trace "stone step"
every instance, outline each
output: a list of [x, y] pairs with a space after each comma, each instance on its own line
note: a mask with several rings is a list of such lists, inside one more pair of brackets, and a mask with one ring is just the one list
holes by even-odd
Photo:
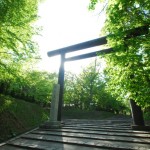
[[82, 127], [75, 127], [77, 126], [73, 127], [68, 127], [64, 126], [64, 127], [61, 128], [64, 129], [71, 129], [86, 130], [101, 131], [114, 132], [118, 132], [122, 133], [120, 132], [125, 133], [135, 133], [139, 134], [137, 133], [144, 134], [150, 134], [150, 132], [148, 131], [134, 131], [131, 129], [126, 130], [122, 129], [109, 129], [98, 127], [100, 128], [96, 128]]
[[68, 144], [78, 145], [87, 146], [87, 147], [89, 146], [93, 146], [93, 145], [98, 148], [99, 147], [103, 147], [115, 149], [129, 149], [127, 150], [134, 149], [139, 149], [144, 150], [148, 149], [150, 145], [148, 144], [131, 143], [127, 142], [114, 141], [102, 140], [90, 139], [82, 138], [70, 137], [58, 136], [44, 135], [30, 134], [26, 134], [28, 135], [24, 135], [20, 138], [25, 139], [27, 139], [43, 141], [52, 142], [56, 142]]
[[93, 120], [79, 119], [66, 119], [68, 120], [64, 120], [65, 124], [69, 124], [67, 123], [74, 124], [86, 124], [84, 123], [88, 124], [89, 123], [96, 124], [94, 123], [99, 124], [111, 124], [111, 125], [115, 123], [116, 124], [131, 124], [132, 122], [132, 120], [131, 119], [123, 120], [124, 119], [120, 120], [119, 119], [105, 120]]
[[[91, 147], [84, 146], [80, 145], [76, 145], [64, 143], [58, 142], [45, 141], [41, 140], [40, 142], [40, 140], [28, 139], [21, 139], [21, 138], [17, 140], [10, 143], [8, 144], [14, 146], [18, 147], [16, 146], [19, 146], [20, 148], [22, 147], [24, 149], [30, 149], [37, 150], [35, 149], [46, 150], [91, 150]], [[93, 150], [105, 150], [107, 149], [102, 147], [98, 147], [98, 148], [93, 146], [92, 149]], [[8, 150], [6, 149], [5, 149], [3, 150]]]
[[124, 142], [137, 143], [146, 144], [150, 144], [150, 140], [148, 138], [144, 138], [140, 137], [142, 138], [125, 137], [121, 136], [105, 135], [99, 135], [91, 134], [93, 135], [86, 133], [87, 134], [83, 133], [71, 133], [63, 132], [47, 131], [36, 131], [32, 132], [32, 134], [43, 135], [61, 136], [66, 137], [70, 137], [83, 138], [90, 139], [103, 140], [118, 141]]
[[75, 133], [83, 133], [87, 134], [85, 133], [89, 134], [93, 135], [91, 134], [100, 135], [106, 135], [121, 136], [130, 137], [145, 138], [150, 138], [150, 135], [146, 134], [133, 133], [129, 133], [131, 134], [124, 132], [125, 133], [120, 132], [122, 133], [114, 132], [108, 131], [110, 132], [106, 131], [100, 131], [86, 130], [72, 129], [52, 129], [54, 130], [48, 129], [43, 129], [40, 131], [56, 131], [60, 132]]
[[146, 131], [135, 131], [130, 128], [131, 120], [104, 120], [98, 120], [100, 121], [94, 120], [79, 120], [75, 119], [73, 120], [68, 120], [63, 123], [64, 125], [62, 128], [58, 129], [43, 129], [39, 128], [28, 132], [27, 133], [8, 141], [7, 141], [5, 145], [0, 146], [0, 150], [21, 150], [26, 149], [26, 150], [30, 149], [35, 150], [92, 150], [98, 150], [103, 149], [101, 150], [107, 149], [107, 150], [111, 149], [120, 150], [146, 150], [150, 149], [150, 132]]
[[73, 127], [86, 128], [96, 128], [100, 129], [98, 128], [103, 129], [111, 129], [124, 130], [129, 130], [129, 127], [113, 126], [100, 126], [92, 125], [94, 126], [88, 125], [65, 125], [65, 127]]
[[24, 148], [17, 147], [12, 145], [4, 145], [0, 147], [0, 150], [24, 150]]
[[67, 125], [65, 122], [65, 126], [73, 126], [71, 125], [75, 126], [79, 126], [77, 125], [82, 126], [101, 126], [114, 127], [118, 126], [123, 127], [129, 127], [132, 125], [130, 124], [97, 124], [99, 123], [95, 124], [97, 123], [93, 124], [95, 123], [91, 124], [90, 123], [86, 124], [88, 123], [84, 124], [86, 123], [82, 124], [78, 123], [76, 124], [72, 124], [68, 123]]

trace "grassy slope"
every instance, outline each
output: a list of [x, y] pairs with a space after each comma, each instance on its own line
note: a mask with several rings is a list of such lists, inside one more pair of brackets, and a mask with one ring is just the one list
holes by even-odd
[[29, 130], [33, 128], [38, 126], [41, 123], [48, 119], [48, 113], [43, 109], [39, 106], [35, 104], [30, 103], [22, 100], [16, 99], [13, 98], [8, 96], [0, 95], [0, 142], [1, 142], [16, 135]]

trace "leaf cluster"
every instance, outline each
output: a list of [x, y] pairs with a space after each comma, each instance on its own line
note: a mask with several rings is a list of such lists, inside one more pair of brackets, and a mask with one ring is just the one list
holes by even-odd
[[37, 34], [38, 30], [39, 29], [34, 26], [33, 25], [34, 21], [36, 21], [38, 17], [37, 14], [38, 0], [33, 0], [35, 1], [29, 0], [18, 0], [20, 1], [12, 0], [1, 0], [0, 3], [0, 43], [1, 41], [0, 50], [0, 65], [7, 65], [13, 62], [17, 62], [20, 63], [25, 60], [32, 57], [36, 57], [38, 53], [37, 52], [38, 48], [37, 44], [33, 41], [32, 40], [32, 36], [36, 34]]

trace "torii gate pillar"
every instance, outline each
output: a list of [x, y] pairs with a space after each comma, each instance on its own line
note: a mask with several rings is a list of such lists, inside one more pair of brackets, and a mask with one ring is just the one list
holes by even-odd
[[61, 59], [59, 71], [58, 79], [58, 83], [60, 86], [59, 98], [58, 111], [58, 119], [57, 117], [58, 121], [61, 121], [62, 115], [63, 100], [63, 96], [64, 86], [64, 67], [65, 57], [65, 53], [61, 53]]

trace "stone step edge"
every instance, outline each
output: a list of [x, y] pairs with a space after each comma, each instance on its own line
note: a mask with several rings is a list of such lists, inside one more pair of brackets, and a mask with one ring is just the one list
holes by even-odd
[[[121, 135], [117, 134], [119, 135], [107, 134], [109, 132], [105, 133], [107, 132], [101, 133], [89, 133], [91, 132], [87, 133], [83, 131], [73, 132], [75, 131], [63, 131], [56, 129], [43, 129], [38, 131], [52, 131], [56, 132], [54, 131], [59, 132], [63, 132], [76, 133], [80, 133], [89, 134], [102, 135], [106, 135], [110, 136], [108, 135], [112, 136], [110, 135], [115, 136], [121, 136], [125, 137], [123, 136], [129, 137], [142, 138], [150, 138], [150, 137], [143, 136], [135, 135], [128, 135], [130, 134], [126, 135]], [[146, 133], [146, 135], [147, 135], [147, 134]]]
[[97, 137], [89, 137], [83, 136], [85, 137], [78, 136], [74, 135], [76, 136], [66, 135], [62, 135], [54, 134], [48, 133], [50, 134], [42, 133], [33, 133], [35, 132], [31, 133], [31, 134], [42, 135], [48, 135], [46, 136], [50, 135], [53, 136], [66, 137], [75, 138], [86, 139], [101, 140], [109, 141], [120, 142], [136, 143], [141, 144], [150, 144], [150, 140], [149, 142], [139, 141], [137, 139], [137, 142], [135, 138], [135, 141], [127, 140], [112, 139], [111, 138], [109, 139], [102, 137], [101, 138]]
[[82, 127], [84, 128], [74, 127], [65, 127], [65, 126], [60, 129], [68, 129], [81, 130], [89, 130], [92, 131], [90, 130], [96, 131], [100, 131], [111, 132], [115, 132], [119, 133], [117, 132], [122, 133], [128, 133], [141, 134], [150, 134], [150, 132], [148, 131], [140, 131], [130, 129], [132, 130], [129, 129], [129, 131], [125, 130], [125, 132], [123, 129], [121, 130], [114, 129], [116, 130], [110, 129], [105, 129], [107, 130], [100, 128], [87, 128], [89, 127], [86, 128]]
[[[63, 140], [50, 139], [52, 140], [48, 139], [41, 139], [30, 137], [21, 137], [22, 139], [26, 139], [30, 140], [39, 141], [51, 142], [60, 143], [72, 145], [76, 145], [88, 147], [101, 148], [113, 149], [118, 150], [135, 150], [135, 147], [131, 148], [133, 147], [127, 147], [127, 148], [120, 146], [116, 145], [118, 146], [116, 146], [112, 144], [104, 144], [96, 143], [99, 145], [96, 145], [92, 143], [93, 144], [89, 143], [79, 142], [76, 141], [76, 142], [64, 140], [62, 141]], [[146, 148], [142, 149], [143, 150]], [[138, 150], [138, 147], [137, 148]]]
[[7, 145], [14, 147], [21, 148], [26, 149], [24, 148], [31, 150], [46, 150], [44, 148], [42, 149], [43, 148], [38, 148], [30, 146], [29, 148], [29, 146], [25, 146], [11, 143], [7, 143]]

